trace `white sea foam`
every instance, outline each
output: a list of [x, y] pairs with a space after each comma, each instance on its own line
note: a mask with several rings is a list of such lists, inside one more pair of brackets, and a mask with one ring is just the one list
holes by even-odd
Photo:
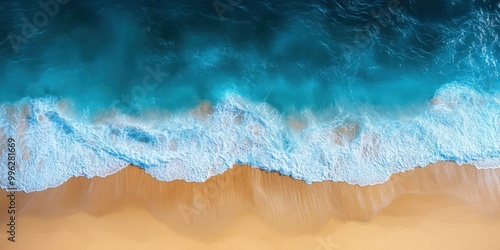
[[[266, 104], [250, 102], [236, 95], [230, 95], [223, 101], [214, 106], [214, 112], [205, 119], [198, 119], [189, 113], [173, 115], [160, 123], [139, 122], [123, 115], [118, 115], [109, 120], [90, 123], [65, 114], [58, 109], [56, 99], [24, 99], [14, 104], [0, 106], [0, 127], [6, 136], [0, 136], [2, 148], [1, 165], [7, 167], [6, 139], [11, 137], [17, 140], [17, 165], [16, 184], [18, 188], [27, 191], [41, 190], [60, 185], [72, 176], [104, 176], [120, 170], [129, 164], [140, 166], [157, 179], [164, 181], [179, 179], [201, 182], [214, 175], [222, 173], [236, 163], [244, 163], [269, 171], [275, 171], [309, 183], [326, 180], [343, 181], [353, 184], [367, 185], [384, 182], [394, 173], [405, 171], [434, 162], [445, 160], [473, 164], [480, 168], [500, 168], [500, 102], [499, 93], [485, 93], [457, 84], [447, 84], [440, 89], [426, 111], [410, 118], [395, 120], [386, 118], [362, 117], [351, 135], [335, 137], [339, 127], [349, 125], [342, 119], [321, 122], [310, 120], [305, 128], [299, 131], [291, 130], [282, 116]], [[8, 188], [7, 168], [3, 166], [0, 170], [0, 187]]]

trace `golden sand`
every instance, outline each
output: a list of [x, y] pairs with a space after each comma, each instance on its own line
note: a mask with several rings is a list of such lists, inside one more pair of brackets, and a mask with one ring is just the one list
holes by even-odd
[[[388, 181], [382, 184], [362, 187], [341, 182], [324, 182], [309, 184], [274, 173], [268, 173], [245, 166], [237, 166], [221, 175], [213, 177], [203, 183], [188, 183], [184, 181], [162, 182], [153, 178], [140, 169], [132, 166], [107, 177], [87, 179], [83, 177], [72, 178], [59, 187], [31, 193], [17, 192], [17, 243], [6, 242], [7, 236], [0, 237], [0, 249], [241, 249], [500, 249], [500, 176], [500, 170], [479, 170], [469, 165], [458, 166], [453, 163], [439, 163], [395, 175]], [[4, 192], [0, 197], [0, 208], [7, 208], [7, 200]], [[2, 225], [6, 224], [6, 214], [4, 211], [0, 220]]]

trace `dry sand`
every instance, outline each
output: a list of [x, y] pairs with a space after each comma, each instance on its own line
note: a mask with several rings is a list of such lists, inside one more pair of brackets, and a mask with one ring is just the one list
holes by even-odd
[[[187, 183], [183, 181], [159, 182], [137, 167], [129, 167], [117, 173], [104, 178], [73, 178], [61, 186], [39, 192], [27, 193], [17, 192], [18, 213], [16, 243], [7, 242], [6, 233], [0, 233], [0, 249], [226, 249], [500, 249], [500, 170], [478, 170], [471, 165], [458, 166], [452, 163], [440, 163], [395, 175], [383, 184], [361, 187], [344, 183], [325, 182], [309, 184], [274, 173], [268, 173], [245, 166], [237, 166], [223, 175], [215, 176], [203, 183]], [[8, 208], [5, 192], [0, 195], [0, 208]], [[7, 219], [6, 209], [2, 209], [0, 221], [5, 226]]]

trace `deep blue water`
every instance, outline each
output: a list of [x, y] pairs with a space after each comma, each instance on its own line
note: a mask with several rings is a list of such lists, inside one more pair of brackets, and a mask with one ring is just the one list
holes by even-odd
[[[500, 167], [500, 99], [499, 95], [500, 17], [500, 1], [430, 0], [348, 1], [208, 1], [53, 1], [44, 6], [35, 1], [13, 1], [0, 3], [0, 105], [1, 141], [10, 136], [19, 140], [19, 164], [24, 172], [19, 184], [24, 190], [35, 190], [57, 185], [71, 176], [90, 176], [111, 174], [129, 163], [141, 166], [160, 180], [183, 179], [200, 182], [213, 174], [221, 173], [235, 163], [247, 163], [266, 170], [277, 171], [305, 181], [335, 180], [366, 185], [385, 181], [391, 174], [441, 160], [473, 163], [480, 167]], [[197, 105], [209, 102], [214, 112], [205, 119], [196, 118], [191, 112]], [[350, 135], [337, 135], [341, 126], [353, 128]], [[290, 128], [291, 119], [304, 125], [301, 129]], [[5, 179], [0, 179], [1, 186], [6, 187]]]

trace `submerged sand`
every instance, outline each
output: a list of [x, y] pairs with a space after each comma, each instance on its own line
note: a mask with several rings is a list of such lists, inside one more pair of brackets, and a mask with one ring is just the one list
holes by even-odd
[[[362, 187], [341, 182], [324, 182], [309, 184], [274, 173], [269, 173], [246, 166], [235, 166], [224, 174], [213, 177], [203, 183], [188, 183], [184, 181], [163, 182], [156, 180], [139, 168], [130, 166], [115, 174], [102, 178], [72, 178], [59, 187], [31, 193], [17, 192], [18, 220], [16, 243], [7, 242], [7, 236], [0, 237], [0, 249], [229, 249], [453, 249], [500, 249], [500, 170], [479, 170], [470, 165], [458, 166], [452, 162], [434, 164], [396, 175], [383, 184]], [[0, 207], [7, 208], [5, 191], [0, 197]], [[7, 222], [5, 211], [0, 218], [2, 226]]]

